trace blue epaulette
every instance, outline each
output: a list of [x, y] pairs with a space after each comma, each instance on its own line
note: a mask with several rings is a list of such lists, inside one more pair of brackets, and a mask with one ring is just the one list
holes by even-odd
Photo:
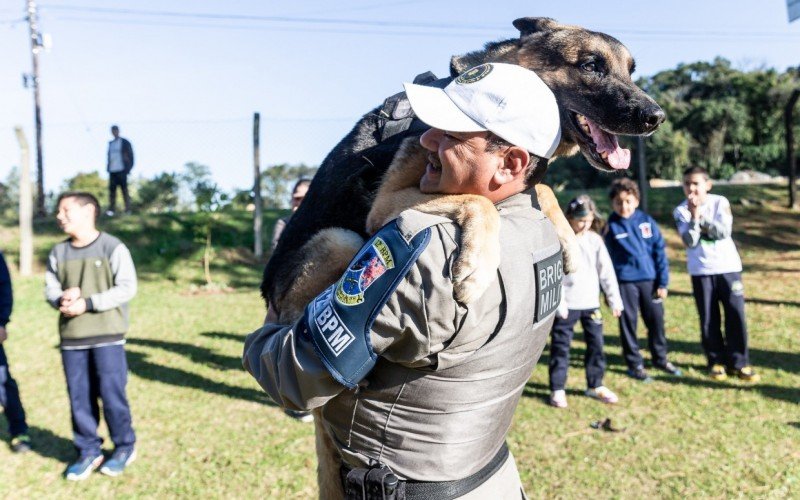
[[343, 276], [310, 303], [306, 308], [301, 335], [312, 342], [316, 352], [335, 380], [352, 389], [373, 369], [378, 357], [371, 345], [370, 330], [375, 319], [430, 240], [431, 228], [425, 228], [407, 240], [400, 230], [396, 219], [385, 226], [373, 236], [350, 263]]

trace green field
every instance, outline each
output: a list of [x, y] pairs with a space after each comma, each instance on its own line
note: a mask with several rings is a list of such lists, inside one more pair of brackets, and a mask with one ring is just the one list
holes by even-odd
[[[140, 498], [191, 497], [232, 498], [309, 498], [315, 496], [313, 427], [284, 417], [241, 368], [242, 338], [261, 323], [264, 311], [257, 290], [262, 264], [254, 262], [247, 248], [253, 240], [246, 214], [229, 214], [215, 227], [213, 277], [234, 289], [226, 293], [208, 293], [192, 285], [202, 284], [201, 249], [192, 215], [131, 216], [107, 222], [105, 228], [129, 243], [140, 273], [140, 290], [131, 309], [132, 326], [127, 347], [130, 370], [129, 392], [138, 439], [139, 460], [116, 480], [97, 474], [83, 483], [67, 483], [60, 475], [73, 454], [68, 403], [57, 343], [56, 312], [44, 303], [42, 263], [51, 244], [61, 238], [52, 223], [37, 226], [38, 273], [29, 279], [15, 276], [15, 306], [6, 346], [12, 371], [20, 385], [35, 450], [19, 457], [0, 445], [0, 498]], [[683, 379], [658, 375], [652, 384], [644, 385], [625, 377], [615, 323], [605, 323], [609, 367], [606, 383], [621, 396], [618, 406], [606, 406], [583, 397], [582, 342], [575, 343], [568, 387], [569, 409], [558, 411], [547, 406], [546, 354], [537, 366], [521, 400], [508, 440], [530, 498], [754, 497], [767, 498], [800, 497], [800, 216], [779, 206], [785, 187], [722, 187], [718, 191], [735, 201], [735, 236], [744, 260], [752, 360], [764, 378], [753, 386], [733, 380], [717, 383], [705, 377], [694, 306], [679, 240], [669, 221], [669, 208], [681, 198], [679, 189], [652, 190], [651, 204], [668, 238], [672, 276], [666, 321], [673, 361], [685, 370]], [[14, 228], [0, 228], [4, 250], [13, 268], [17, 237]], [[626, 432], [614, 433], [591, 429], [589, 423], [608, 416]], [[769, 202], [743, 207], [737, 202], [742, 198]], [[9, 439], [3, 422], [0, 439]]]

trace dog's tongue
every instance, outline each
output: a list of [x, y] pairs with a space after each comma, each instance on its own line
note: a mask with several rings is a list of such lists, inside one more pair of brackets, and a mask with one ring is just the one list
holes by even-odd
[[587, 118], [587, 122], [589, 126], [591, 135], [596, 147], [598, 153], [608, 152], [607, 161], [612, 168], [617, 169], [627, 169], [630, 164], [630, 149], [625, 149], [620, 147], [616, 136], [605, 132], [593, 122]]

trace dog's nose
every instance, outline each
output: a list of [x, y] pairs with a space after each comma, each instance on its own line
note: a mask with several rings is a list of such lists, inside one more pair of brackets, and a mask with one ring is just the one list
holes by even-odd
[[665, 120], [666, 116], [665, 112], [659, 107], [655, 106], [642, 110], [642, 119], [643, 123], [647, 126], [648, 131], [654, 130]]

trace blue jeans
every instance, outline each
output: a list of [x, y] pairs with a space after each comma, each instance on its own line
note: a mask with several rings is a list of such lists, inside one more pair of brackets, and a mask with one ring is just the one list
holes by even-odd
[[127, 369], [126, 355], [122, 344], [92, 348], [61, 351], [71, 408], [74, 443], [80, 456], [95, 456], [101, 453], [102, 440], [97, 433], [99, 422], [99, 410], [98, 397], [103, 403], [103, 413], [115, 448], [121, 450], [129, 450], [134, 447], [135, 439], [130, 410], [126, 395]]
[[28, 430], [24, 411], [16, 382], [10, 374], [6, 355], [2, 344], [0, 344], [0, 405], [3, 409], [8, 421], [9, 429], [9, 433], [12, 437], [22, 434], [26, 434]]

